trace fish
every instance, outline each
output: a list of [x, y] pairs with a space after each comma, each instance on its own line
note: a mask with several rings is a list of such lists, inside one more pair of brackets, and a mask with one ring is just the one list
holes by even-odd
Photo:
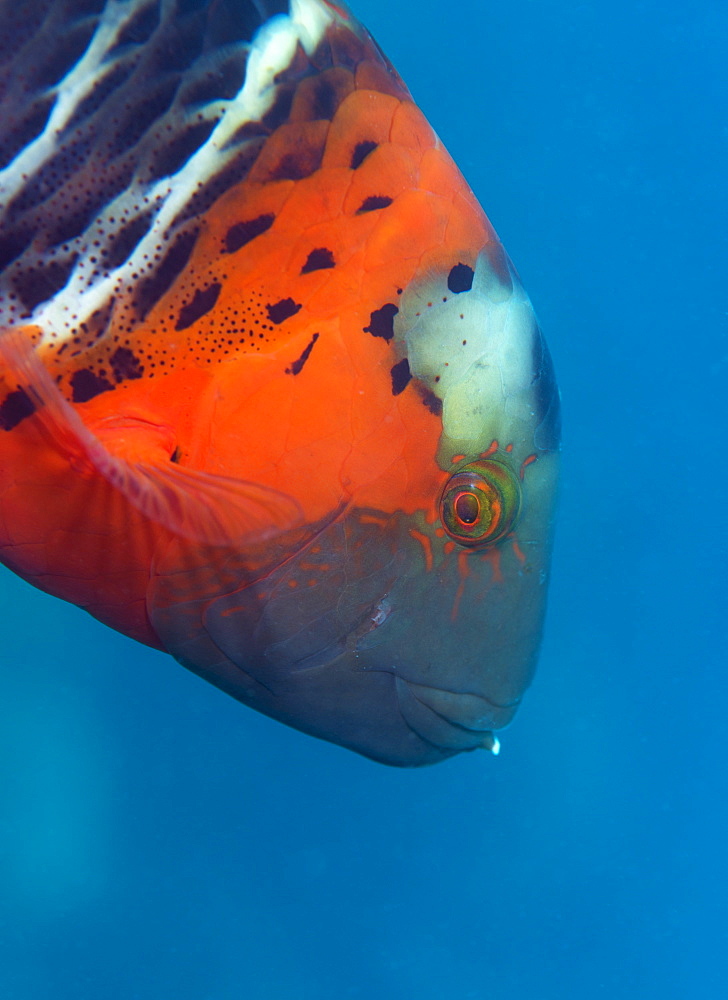
[[0, 6], [0, 561], [42, 591], [78, 606], [109, 627], [174, 659], [237, 700], [289, 726], [386, 764], [410, 768], [480, 748], [498, 753], [498, 731], [510, 722], [533, 676], [544, 622], [560, 450], [560, 403], [553, 365], [530, 300], [480, 204], [390, 62], [344, 4], [330, 0], [35, 0]]

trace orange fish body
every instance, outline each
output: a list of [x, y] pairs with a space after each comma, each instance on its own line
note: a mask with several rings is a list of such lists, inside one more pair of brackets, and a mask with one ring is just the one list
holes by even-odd
[[[474, 196], [391, 66], [343, 6], [318, 0], [269, 3], [266, 22], [243, 0], [236, 5], [179, 3], [164, 14], [134, 2], [121, 20], [115, 4], [80, 5], [68, 37], [84, 39], [68, 54], [48, 23], [30, 39], [38, 64], [62, 67], [21, 104], [5, 144], [19, 148], [0, 175], [0, 559], [18, 574], [137, 640], [162, 650], [242, 701], [303, 730], [394, 765], [429, 764], [465, 749], [498, 747], [493, 731], [509, 722], [534, 669], [543, 616], [558, 449], [558, 397], [548, 353], [517, 277]], [[42, 132], [27, 126], [34, 102], [51, 106]]]

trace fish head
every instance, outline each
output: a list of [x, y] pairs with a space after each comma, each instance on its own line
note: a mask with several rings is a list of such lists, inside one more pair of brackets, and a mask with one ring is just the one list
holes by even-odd
[[[405, 766], [432, 763], [464, 750], [498, 747], [494, 731], [509, 723], [533, 675], [544, 615], [559, 442], [559, 401], [551, 361], [528, 299], [500, 244], [491, 240], [468, 264], [450, 253], [445, 266], [431, 266], [403, 292], [396, 306], [369, 323], [391, 323], [392, 338], [361, 341], [387, 352], [377, 366], [370, 366], [367, 391], [346, 386], [347, 412], [338, 400], [326, 411], [314, 440], [302, 441], [284, 478], [307, 514], [307, 522], [248, 553], [245, 573], [230, 556], [230, 584], [220, 594], [221, 566], [214, 572], [215, 592], [201, 595], [200, 630], [181, 648], [175, 583], [185, 559], [178, 550], [170, 558], [169, 573], [160, 572], [148, 602], [156, 631], [180, 660], [254, 707], [292, 725], [386, 763]], [[321, 396], [314, 377], [326, 346], [317, 343], [296, 387], [303, 409]], [[312, 459], [321, 440], [335, 439], [340, 425], [362, 427], [335, 460]], [[371, 423], [361, 415], [377, 403]]]

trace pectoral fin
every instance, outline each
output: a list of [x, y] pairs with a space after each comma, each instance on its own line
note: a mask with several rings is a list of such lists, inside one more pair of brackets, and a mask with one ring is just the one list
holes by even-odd
[[3, 376], [24, 390], [35, 408], [34, 417], [41, 422], [54, 447], [67, 455], [76, 474], [84, 470], [101, 475], [149, 519], [192, 541], [215, 546], [238, 546], [266, 540], [301, 523], [301, 509], [293, 498], [268, 487], [180, 466], [150, 445], [150, 460], [132, 461], [114, 453], [112, 437], [102, 441], [94, 435], [54, 383], [29, 340], [19, 329], [0, 330], [0, 359], [5, 369]]

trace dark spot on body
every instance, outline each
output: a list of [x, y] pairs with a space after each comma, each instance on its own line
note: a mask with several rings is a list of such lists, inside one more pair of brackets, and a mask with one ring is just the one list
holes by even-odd
[[170, 456], [170, 461], [175, 464], [179, 463], [181, 456], [181, 450], [178, 445], [174, 450]]
[[368, 155], [376, 149], [378, 144], [371, 140], [365, 140], [360, 142], [356, 145], [352, 154], [350, 165], [352, 169], [356, 169], [361, 165]]
[[218, 100], [230, 100], [234, 98], [244, 83], [247, 60], [247, 52], [243, 50], [239, 52], [233, 52], [227, 60], [216, 65], [201, 79], [192, 81], [182, 95], [181, 100], [185, 105], [202, 104]]
[[392, 387], [392, 392], [395, 396], [400, 394], [407, 386], [411, 378], [411, 374], [408, 359], [404, 358], [392, 367], [391, 371]]
[[335, 264], [333, 253], [329, 250], [325, 248], [316, 248], [310, 252], [306, 261], [301, 270], [301, 274], [309, 273], [317, 270], [333, 268]]
[[30, 312], [39, 304], [50, 299], [59, 291], [66, 286], [78, 258], [74, 255], [65, 261], [51, 261], [46, 264], [33, 267], [16, 275], [13, 282], [15, 290], [26, 309]]
[[109, 144], [111, 158], [134, 148], [155, 122], [167, 112], [172, 104], [179, 84], [179, 77], [167, 77], [154, 87], [145, 90], [143, 98], [133, 103], [114, 124], [113, 137]]
[[266, 214], [247, 221], [236, 223], [227, 231], [225, 238], [225, 248], [227, 253], [235, 252], [258, 236], [270, 229], [275, 219], [274, 214]]
[[129, 348], [119, 347], [111, 356], [110, 361], [114, 376], [117, 381], [140, 379], [143, 375], [144, 369], [139, 360]]
[[231, 162], [221, 170], [216, 173], [188, 198], [182, 209], [173, 221], [172, 226], [176, 226], [190, 219], [195, 218], [203, 214], [227, 191], [243, 180], [249, 173], [259, 154], [263, 144], [262, 140], [254, 142], [249, 142]]
[[11, 162], [21, 149], [30, 144], [44, 129], [56, 101], [56, 94], [50, 94], [36, 100], [25, 113], [23, 118], [11, 128], [4, 128], [0, 142], [0, 169], [4, 168]]
[[270, 320], [275, 324], [279, 324], [297, 313], [301, 308], [301, 304], [297, 303], [291, 298], [287, 298], [281, 300], [276, 303], [266, 305], [266, 309]]
[[368, 212], [385, 208], [392, 204], [393, 199], [387, 196], [368, 196], [363, 202], [355, 214], [363, 214]]
[[[436, 416], [441, 416], [443, 408], [442, 400], [431, 391], [423, 386], [419, 386], [420, 395], [424, 404], [428, 409], [432, 413]], [[435, 380], [436, 381], [440, 380], [438, 375]]]
[[53, 34], [56, 36], [48, 39], [49, 50], [45, 51], [43, 59], [39, 61], [30, 74], [32, 82], [37, 90], [47, 90], [59, 83], [78, 62], [90, 43], [97, 26], [93, 21], [87, 21]]
[[150, 181], [175, 174], [206, 141], [218, 122], [217, 117], [204, 121], [194, 123], [170, 141], [161, 145], [155, 152], [154, 160], [150, 170], [149, 177]]
[[285, 369], [286, 374], [298, 375], [311, 354], [312, 348], [319, 337], [319, 333], [315, 333], [310, 342], [296, 361], [292, 363], [290, 367]]
[[286, 153], [270, 171], [267, 179], [271, 181], [290, 180], [301, 180], [313, 174], [321, 165], [323, 154], [323, 145], [311, 145], [302, 145], [294, 152]]
[[196, 291], [191, 301], [181, 307], [175, 329], [178, 331], [186, 329], [192, 325], [215, 306], [221, 290], [221, 283], [215, 282], [207, 287]]
[[128, 45], [139, 45], [146, 41], [158, 27], [160, 22], [159, 3], [153, 2], [142, 9], [132, 18], [119, 34], [116, 42], [110, 52], [114, 52]]
[[363, 328], [365, 332], [369, 332], [372, 336], [381, 337], [387, 341], [391, 340], [394, 335], [393, 323], [395, 317], [399, 311], [398, 307], [391, 303], [387, 303], [379, 309], [373, 311], [370, 315], [370, 325]]
[[135, 305], [140, 318], [144, 318], [169, 289], [188, 263], [198, 236], [198, 230], [192, 230], [179, 236], [165, 256], [153, 275], [140, 283], [135, 298]]
[[448, 277], [448, 287], [451, 292], [457, 294], [469, 291], [472, 287], [474, 272], [470, 266], [462, 263], [457, 263], [450, 271]]
[[6, 231], [0, 238], [0, 273], [9, 264], [21, 256], [33, 239], [33, 232], [31, 228], [23, 229], [19, 229]]
[[127, 260], [139, 243], [148, 232], [153, 222], [153, 212], [146, 212], [120, 228], [112, 237], [104, 252], [104, 261], [107, 267], [112, 270], [118, 267]]
[[105, 378], [93, 372], [89, 369], [82, 369], [74, 373], [70, 380], [72, 392], [72, 400], [76, 403], [83, 403], [88, 401], [103, 392], [110, 390], [114, 388], [110, 382]]
[[7, 431], [11, 430], [27, 417], [35, 412], [35, 405], [24, 389], [20, 388], [8, 394], [0, 406], [0, 427]]
[[333, 117], [338, 106], [339, 99], [337, 91], [330, 81], [324, 78], [319, 81], [315, 89], [314, 100], [312, 110], [312, 118], [318, 120], [331, 120]]
[[293, 87], [286, 87], [279, 90], [270, 109], [265, 114], [261, 120], [271, 133], [289, 120], [294, 93]]

